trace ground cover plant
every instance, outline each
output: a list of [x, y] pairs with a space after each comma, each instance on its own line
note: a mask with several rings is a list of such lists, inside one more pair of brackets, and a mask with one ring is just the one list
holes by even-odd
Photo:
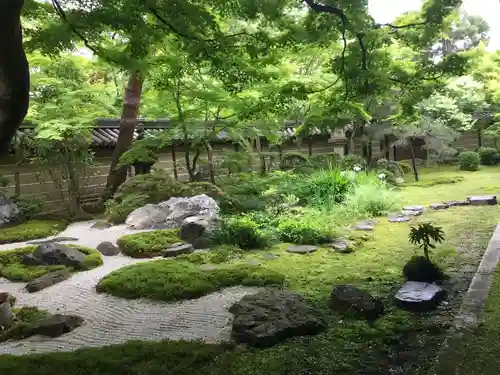
[[21, 223], [17, 223], [9, 225], [3, 226], [0, 229], [0, 244], [3, 244], [27, 241], [40, 238], [44, 238], [58, 233], [65, 229], [67, 224], [65, 221], [55, 220], [31, 220]]
[[[160, 274], [142, 279], [117, 274], [112, 284], [116, 287], [129, 281], [126, 292], [138, 297], [141, 287], [152, 295], [165, 296], [175, 292], [164, 282], [155, 283], [155, 277], [165, 280], [164, 269], [183, 281], [168, 280], [191, 291], [198, 289], [198, 273], [207, 265], [217, 265], [221, 268], [252, 265], [258, 262], [265, 270], [285, 277], [286, 288], [302, 293], [312, 304], [324, 310], [329, 322], [329, 330], [317, 336], [292, 339], [267, 350], [237, 349], [216, 345], [166, 341], [158, 343], [142, 343], [134, 342], [102, 349], [87, 349], [72, 353], [59, 353], [21, 357], [0, 356], [0, 368], [22, 374], [45, 375], [58, 372], [71, 362], [71, 370], [86, 374], [105, 373], [114, 366], [125, 363], [144, 374], [155, 374], [156, 369], [163, 371], [166, 357], [170, 359], [169, 370], [171, 374], [180, 375], [188, 371], [213, 375], [227, 374], [231, 375], [309, 373], [323, 373], [384, 374], [394, 368], [403, 367], [406, 374], [417, 375], [425, 374], [449, 323], [460, 301], [451, 298], [449, 306], [434, 318], [429, 314], [415, 315], [396, 309], [390, 302], [394, 288], [403, 282], [402, 270], [405, 262], [420, 251], [407, 241], [410, 225], [406, 223], [390, 223], [382, 218], [374, 230], [352, 254], [338, 254], [325, 247], [309, 255], [287, 253], [287, 244], [277, 244], [267, 249], [247, 251], [231, 247], [220, 248], [212, 252], [191, 254], [164, 261], [168, 266], [153, 266]], [[426, 212], [423, 218], [416, 218], [412, 225], [427, 221], [439, 223], [446, 235], [446, 241], [436, 246], [431, 259], [446, 272], [458, 292], [464, 292], [470, 280], [470, 272], [478, 263], [498, 218], [497, 207], [459, 207], [441, 211]], [[436, 185], [433, 189], [417, 186], [403, 187], [393, 193], [402, 205], [460, 199], [469, 194], [484, 194], [500, 188], [497, 178], [498, 168], [492, 167], [483, 169], [473, 174], [465, 173], [461, 182], [454, 182], [451, 190], [449, 184]], [[328, 310], [328, 300], [333, 286], [343, 283], [355, 284], [382, 298], [387, 312], [374, 324], [338, 315]], [[437, 171], [422, 173], [422, 180], [457, 175], [456, 167], [450, 166]], [[152, 270], [145, 267], [139, 273], [151, 275]], [[187, 271], [195, 279], [181, 277]], [[126, 271], [135, 274], [134, 267]]]
[[[28, 254], [32, 253], [36, 250], [37, 246], [28, 246], [22, 248], [4, 251], [0, 251], [0, 276], [12, 281], [31, 281], [49, 272], [63, 269], [67, 269], [71, 272], [75, 272], [80, 271], [60, 265], [42, 266], [30, 266], [22, 264], [21, 261], [22, 256]], [[85, 247], [74, 245], [68, 245], [75, 248], [87, 255], [84, 263], [83, 264], [85, 270], [90, 270], [102, 264], [102, 259], [100, 254], [97, 250]]]
[[240, 285], [245, 286], [268, 286], [272, 285], [279, 286], [284, 284], [286, 278], [280, 273], [263, 267], [244, 264], [227, 264], [208, 269], [202, 269], [199, 265], [183, 260], [159, 260], [125, 267], [113, 272], [104, 278], [99, 284], [97, 290], [106, 293], [125, 298], [147, 298], [155, 300], [168, 301], [182, 300], [200, 297], [217, 291], [223, 288]]
[[149, 258], [162, 255], [160, 254], [168, 247], [176, 243], [181, 242], [180, 238], [178, 237], [179, 231], [178, 229], [167, 229], [163, 230], [156, 230], [148, 232], [126, 235], [119, 238], [117, 244], [124, 254], [136, 258]]
[[29, 331], [30, 326], [46, 319], [51, 315], [48, 311], [43, 310], [33, 307], [25, 307], [18, 308], [13, 308], [12, 311], [14, 315], [14, 319], [13, 324], [0, 330], [0, 343], [4, 341], [11, 340], [19, 340], [30, 336]]

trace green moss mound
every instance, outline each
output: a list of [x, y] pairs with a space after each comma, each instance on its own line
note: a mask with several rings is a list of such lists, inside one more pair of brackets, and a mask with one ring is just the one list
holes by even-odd
[[[49, 272], [63, 269], [67, 269], [71, 272], [77, 272], [78, 270], [68, 267], [60, 265], [48, 266], [28, 266], [21, 263], [22, 256], [26, 254], [32, 253], [36, 250], [37, 246], [29, 246], [27, 247], [5, 251], [0, 251], [0, 277], [2, 277], [12, 281], [21, 281], [25, 282], [33, 280]], [[84, 264], [85, 271], [98, 267], [102, 264], [102, 259], [100, 254], [97, 250], [75, 245], [68, 245], [75, 248], [87, 255]]]
[[150, 258], [160, 256], [165, 249], [173, 244], [181, 241], [178, 235], [180, 230], [176, 229], [166, 229], [164, 230], [157, 230], [122, 236], [118, 239], [117, 244], [124, 254], [136, 258]]
[[138, 298], [146, 298], [154, 300], [169, 301], [197, 298], [217, 291], [223, 288], [240, 285], [249, 286], [283, 285], [286, 279], [281, 273], [258, 266], [240, 265], [221, 265], [209, 270], [205, 270], [198, 265], [188, 262], [176, 260], [159, 260], [125, 267], [114, 272], [102, 279], [97, 288], [98, 292], [108, 293], [119, 297], [131, 299]]
[[3, 244], [19, 242], [48, 237], [57, 234], [66, 228], [67, 224], [66, 222], [58, 220], [33, 220], [22, 223], [9, 225], [0, 228], [0, 244]]

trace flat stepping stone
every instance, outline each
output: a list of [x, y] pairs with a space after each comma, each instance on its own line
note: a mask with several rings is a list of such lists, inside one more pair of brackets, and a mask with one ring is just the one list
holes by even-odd
[[446, 291], [434, 283], [419, 282], [413, 281], [407, 281], [396, 293], [394, 299], [395, 303], [399, 308], [415, 312], [422, 312], [435, 309], [446, 297], [447, 295]]
[[181, 243], [176, 243], [174, 244], [163, 251], [163, 256], [166, 257], [174, 257], [185, 254], [189, 254], [194, 252], [194, 248], [191, 244]]
[[404, 210], [400, 212], [400, 214], [402, 217], [407, 216], [419, 216], [423, 214], [423, 211], [416, 211], [408, 210]]
[[432, 204], [430, 205], [431, 209], [436, 210], [440, 210], [449, 208], [451, 206], [447, 203], [435, 203], [437, 204]]
[[32, 245], [39, 244], [43, 244], [59, 242], [77, 241], [79, 240], [78, 238], [70, 237], [54, 237], [56, 238], [41, 240], [35, 240], [27, 242], [29, 244], [34, 244]]
[[351, 241], [344, 239], [338, 239], [333, 242], [329, 244], [335, 252], [342, 253], [351, 253], [353, 252], [352, 243]]
[[467, 206], [471, 204], [471, 202], [467, 201], [449, 201], [444, 203], [450, 206], [451, 207], [463, 206]]
[[421, 212], [425, 210], [425, 207], [421, 205], [411, 205], [403, 207], [403, 211], [421, 211]]
[[279, 258], [279, 256], [274, 254], [269, 253], [265, 253], [264, 255], [263, 253], [263, 258], [269, 260], [273, 260]]
[[317, 246], [307, 245], [293, 245], [288, 247], [287, 251], [291, 253], [303, 254], [310, 253], [317, 251], [318, 247]]
[[352, 227], [354, 230], [363, 231], [373, 231], [373, 225], [368, 224], [364, 223], [360, 223], [358, 224], [357, 224]]
[[496, 196], [492, 195], [485, 195], [483, 196], [471, 196], [467, 197], [467, 201], [472, 205], [497, 205], [497, 200]]
[[28, 282], [25, 287], [26, 291], [30, 293], [33, 293], [41, 290], [70, 278], [72, 276], [68, 270], [59, 270], [57, 271], [50, 272], [37, 278], [33, 280]]
[[393, 223], [397, 223], [406, 222], [410, 221], [410, 218], [407, 216], [390, 216], [389, 218], [388, 216], [388, 221]]

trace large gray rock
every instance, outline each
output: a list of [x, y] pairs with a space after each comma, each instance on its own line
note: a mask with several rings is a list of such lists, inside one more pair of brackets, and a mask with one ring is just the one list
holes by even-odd
[[348, 311], [352, 311], [370, 320], [374, 320], [383, 314], [384, 308], [382, 301], [379, 299], [374, 297], [369, 293], [350, 285], [339, 285], [334, 287], [331, 296], [331, 307], [335, 310], [341, 313], [344, 313]]
[[232, 306], [229, 310], [235, 316], [232, 327], [232, 336], [237, 342], [246, 343], [255, 347], [267, 347], [275, 345], [289, 337], [317, 334], [326, 329], [327, 325], [320, 313], [308, 305], [299, 294], [277, 290], [270, 290], [246, 296]]
[[433, 283], [420, 282], [412, 281], [408, 281], [398, 290], [394, 298], [395, 304], [399, 307], [403, 309], [418, 312], [428, 311], [437, 307], [440, 302], [446, 298], [447, 294], [445, 290]]
[[211, 229], [219, 217], [219, 208], [214, 199], [204, 194], [191, 197], [175, 197], [155, 205], [149, 204], [133, 211], [127, 218], [126, 223], [129, 228], [138, 229], [180, 228], [184, 224], [188, 222], [202, 220], [207, 222], [208, 229]]
[[40, 335], [55, 338], [72, 331], [83, 323], [83, 318], [77, 316], [71, 315], [67, 316], [65, 315], [55, 314], [40, 322], [30, 325], [26, 329], [26, 337], [36, 335]]
[[80, 270], [85, 268], [84, 265], [86, 255], [74, 248], [63, 244], [53, 243], [46, 243], [38, 246], [33, 254], [28, 254], [21, 259], [21, 263], [28, 265], [62, 265], [74, 268]]
[[165, 224], [167, 220], [167, 213], [159, 208], [153, 204], [148, 204], [135, 210], [127, 216], [126, 222], [127, 226], [132, 229], [161, 229], [166, 227]]
[[58, 283], [67, 279], [71, 277], [70, 271], [66, 270], [59, 270], [57, 271], [50, 272], [38, 278], [28, 282], [25, 287], [26, 291], [33, 293], [41, 290]]
[[16, 221], [20, 215], [20, 211], [17, 205], [13, 202], [6, 196], [4, 192], [0, 191], [0, 226]]
[[193, 252], [194, 252], [194, 247], [190, 244], [184, 243], [180, 242], [182, 243], [176, 243], [170, 246], [166, 249], [162, 253], [164, 257], [174, 257], [185, 254], [189, 254]]

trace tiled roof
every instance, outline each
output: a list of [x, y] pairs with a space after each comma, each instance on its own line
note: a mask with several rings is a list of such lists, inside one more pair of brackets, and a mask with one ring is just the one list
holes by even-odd
[[[97, 119], [97, 126], [92, 129], [92, 141], [91, 145], [95, 147], [114, 147], [118, 138], [120, 119]], [[163, 120], [145, 121], [139, 119], [136, 123], [141, 126], [141, 128], [145, 130], [145, 135], [151, 135], [155, 133], [167, 130], [173, 123], [167, 119]], [[294, 136], [297, 130], [298, 124], [294, 122], [287, 122], [284, 127], [283, 130], [285, 137], [290, 138]], [[228, 132], [223, 128], [216, 137], [222, 141], [228, 140]], [[33, 131], [33, 125], [27, 124], [23, 124], [19, 130], [22, 133]], [[312, 135], [318, 135], [325, 134], [320, 129], [314, 128], [312, 131]], [[138, 135], [137, 131], [135, 131], [134, 140]]]

